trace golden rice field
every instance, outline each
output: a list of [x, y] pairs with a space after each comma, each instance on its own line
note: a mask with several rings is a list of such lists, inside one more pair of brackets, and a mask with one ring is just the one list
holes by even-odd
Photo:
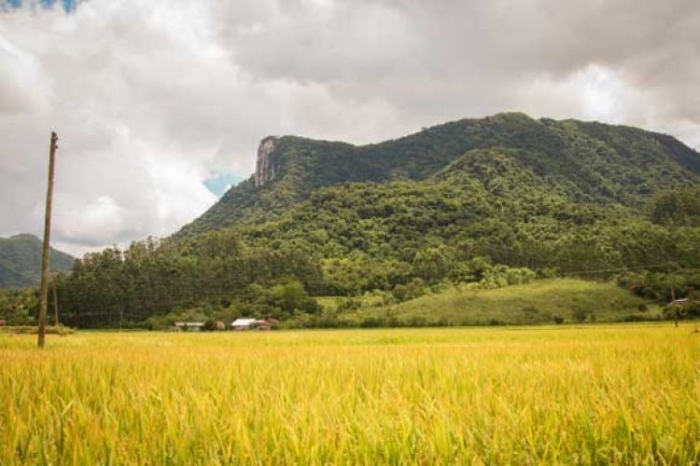
[[65, 337], [49, 336], [45, 351], [35, 349], [35, 336], [0, 334], [0, 465], [27, 464], [457, 464], [687, 464], [700, 462], [700, 337], [691, 327], [664, 324], [506, 329], [441, 329], [192, 334], [146, 333], [81, 333]]

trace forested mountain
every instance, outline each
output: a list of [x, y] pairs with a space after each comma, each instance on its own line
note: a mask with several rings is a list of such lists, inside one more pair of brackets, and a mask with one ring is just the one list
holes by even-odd
[[[22, 234], [7, 238], [0, 238], [0, 288], [17, 288], [38, 285], [41, 275], [42, 241], [32, 235]], [[75, 259], [71, 256], [52, 248], [50, 252], [50, 261], [51, 269], [55, 271], [66, 271], [71, 269]]]
[[284, 320], [300, 312], [319, 312], [308, 296], [355, 296], [368, 292], [385, 293], [389, 300], [406, 300], [447, 283], [497, 287], [545, 276], [608, 277], [630, 271], [640, 272], [631, 279], [643, 295], [661, 300], [684, 296], [700, 286], [696, 272], [687, 280], [675, 279], [678, 271], [700, 268], [700, 201], [700, 155], [670, 136], [633, 128], [575, 121], [536, 120], [521, 114], [501, 114], [489, 118], [459, 121], [429, 128], [410, 136], [365, 147], [289, 136], [265, 138], [260, 144], [256, 174], [232, 189], [204, 215], [167, 240], [136, 243], [124, 252], [114, 248], [78, 260], [71, 276], [59, 283], [59, 298], [67, 307], [66, 322], [83, 326], [110, 326], [142, 322], [178, 309], [204, 309], [206, 314], [273, 316]]
[[[489, 173], [490, 155], [506, 154], [518, 167], [531, 173], [541, 183], [556, 187], [567, 202], [603, 205], [617, 204], [638, 210], [644, 207], [650, 195], [657, 191], [697, 183], [700, 178], [700, 155], [672, 137], [634, 128], [576, 121], [536, 120], [520, 113], [506, 113], [482, 119], [467, 119], [436, 126], [403, 138], [366, 146], [354, 146], [344, 143], [310, 140], [292, 136], [266, 139], [268, 151], [259, 151], [258, 170], [254, 176], [230, 190], [220, 201], [201, 217], [185, 227], [177, 236], [181, 237], [247, 223], [261, 223], [274, 219], [321, 187], [342, 185], [354, 182], [384, 183], [394, 181], [419, 182], [446, 175], [446, 171], [459, 172], [461, 166], [472, 166], [479, 157], [485, 172], [472, 173], [471, 180], [478, 181]], [[501, 159], [495, 158], [492, 163], [499, 164]]]

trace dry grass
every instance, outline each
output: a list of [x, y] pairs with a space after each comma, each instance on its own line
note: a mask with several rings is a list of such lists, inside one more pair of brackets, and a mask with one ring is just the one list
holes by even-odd
[[402, 464], [653, 463], [690, 464], [700, 460], [700, 339], [687, 327], [627, 325], [518, 329], [467, 329], [198, 334], [83, 334], [49, 339], [46, 351], [34, 350], [34, 337], [0, 334], [0, 439], [0, 464]]

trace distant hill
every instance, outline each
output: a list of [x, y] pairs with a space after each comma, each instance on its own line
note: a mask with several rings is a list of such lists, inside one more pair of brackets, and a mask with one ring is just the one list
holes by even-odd
[[520, 182], [532, 187], [539, 186], [545, 194], [554, 194], [567, 204], [606, 206], [614, 205], [635, 210], [643, 209], [653, 194], [661, 190], [696, 184], [700, 181], [700, 155], [671, 136], [629, 127], [571, 120], [533, 119], [521, 113], [505, 113], [481, 119], [467, 119], [431, 127], [413, 135], [377, 144], [359, 146], [338, 142], [318, 141], [292, 136], [264, 138], [258, 153], [258, 165], [255, 175], [229, 190], [220, 201], [174, 236], [180, 238], [243, 224], [261, 224], [278, 219], [325, 187], [361, 183], [381, 184], [402, 182], [419, 183], [445, 183], [462, 188], [467, 184], [477, 182], [484, 186], [494, 200], [500, 195], [494, 185], [497, 171], [504, 169], [520, 173]]
[[[33, 235], [21, 234], [8, 238], [0, 238], [0, 288], [20, 288], [39, 284], [41, 276], [42, 241]], [[72, 256], [52, 248], [50, 254], [50, 265], [52, 271], [66, 271], [71, 269], [75, 260]]]

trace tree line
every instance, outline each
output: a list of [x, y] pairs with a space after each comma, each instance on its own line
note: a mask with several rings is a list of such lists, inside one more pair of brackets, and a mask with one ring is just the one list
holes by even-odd
[[[320, 189], [301, 205], [274, 221], [239, 226], [182, 239], [143, 240], [123, 250], [115, 247], [88, 254], [75, 262], [72, 273], [59, 275], [54, 281], [62, 324], [83, 328], [145, 327], [170, 316], [197, 310], [192, 316], [230, 318], [245, 314], [283, 320], [302, 314], [319, 313], [316, 296], [352, 297], [379, 290], [397, 302], [412, 299], [446, 283], [474, 283], [487, 289], [530, 281], [535, 278], [577, 275], [588, 278], [608, 278], [633, 271], [644, 296], [666, 303], [672, 298], [665, 275], [676, 277], [675, 298], [689, 296], [696, 288], [695, 270], [700, 269], [697, 247], [700, 242], [700, 229], [695, 224], [694, 186], [661, 193], [652, 199], [644, 215], [634, 214], [624, 207], [566, 203], [560, 195], [532, 189], [533, 185], [514, 182], [504, 169], [494, 187], [488, 177], [464, 187], [432, 181], [421, 183], [394, 182], [389, 184], [357, 183]], [[5, 319], [29, 319], [34, 311], [36, 293], [26, 290], [0, 295], [0, 309]], [[488, 196], [488, 189], [498, 189], [500, 197]]]

